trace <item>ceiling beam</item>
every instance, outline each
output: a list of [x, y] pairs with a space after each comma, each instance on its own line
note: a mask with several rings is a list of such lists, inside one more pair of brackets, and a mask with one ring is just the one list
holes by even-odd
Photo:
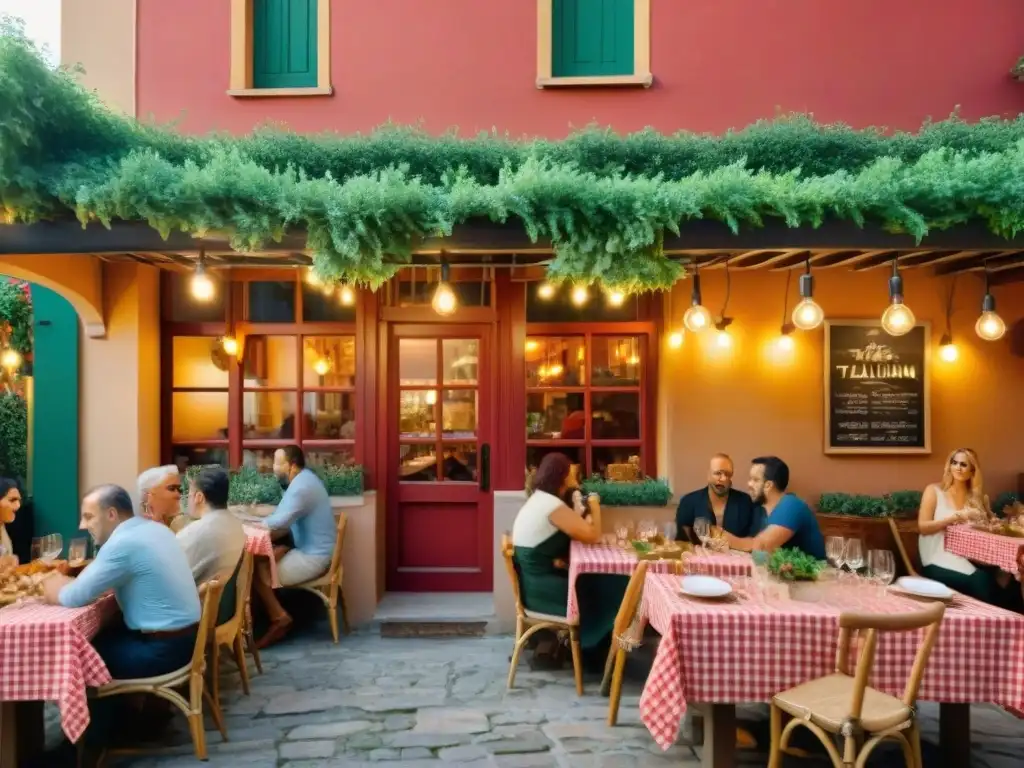
[[998, 286], [1024, 282], [1024, 267], [1015, 267], [994, 272], [989, 275], [989, 284], [992, 286]]

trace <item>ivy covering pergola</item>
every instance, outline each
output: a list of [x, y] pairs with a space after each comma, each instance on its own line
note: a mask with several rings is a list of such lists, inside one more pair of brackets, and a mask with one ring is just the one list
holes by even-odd
[[1011, 238], [1024, 228], [1024, 120], [987, 119], [971, 125], [954, 116], [912, 134], [817, 124], [807, 115], [768, 120], [719, 137], [680, 132], [669, 137], [650, 130], [624, 136], [592, 127], [563, 140], [514, 140], [498, 134], [432, 136], [414, 128], [386, 127], [368, 135], [302, 135], [267, 126], [244, 136], [190, 136], [115, 114], [78, 84], [72, 72], [50, 70], [19, 30], [9, 25], [0, 30], [0, 200], [4, 221], [28, 223], [76, 217], [82, 223], [144, 222], [164, 235], [226, 233], [233, 249], [245, 252], [270, 248], [291, 232], [302, 231], [320, 277], [376, 286], [394, 274], [424, 241], [447, 236], [462, 223], [483, 220], [521, 226], [531, 241], [549, 242], [555, 255], [548, 268], [549, 279], [600, 283], [627, 291], [664, 290], [682, 275], [683, 266], [664, 251], [665, 238], [700, 219], [723, 222], [733, 233], [782, 221], [790, 228], [815, 228], [834, 220], [881, 227], [919, 242], [932, 232], [980, 222], [998, 236]]

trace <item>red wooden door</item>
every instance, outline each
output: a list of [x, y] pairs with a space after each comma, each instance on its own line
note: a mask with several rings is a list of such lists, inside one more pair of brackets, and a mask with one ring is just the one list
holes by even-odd
[[493, 502], [490, 479], [493, 426], [491, 325], [394, 325], [388, 343], [387, 419], [388, 461], [387, 589], [398, 591], [491, 591], [493, 560], [492, 552]]

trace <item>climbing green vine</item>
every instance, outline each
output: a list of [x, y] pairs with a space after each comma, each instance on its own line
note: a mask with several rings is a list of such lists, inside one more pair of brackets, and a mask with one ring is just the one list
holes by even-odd
[[167, 127], [144, 125], [109, 111], [77, 83], [73, 73], [48, 69], [17, 28], [7, 23], [0, 32], [0, 213], [10, 222], [75, 216], [82, 222], [146, 221], [162, 233], [226, 231], [238, 251], [265, 248], [290, 231], [305, 231], [317, 272], [323, 277], [376, 286], [393, 274], [426, 237], [450, 235], [460, 223], [479, 218], [521, 226], [532, 240], [550, 240], [556, 255], [548, 271], [552, 279], [602, 283], [630, 291], [665, 289], [681, 276], [681, 267], [662, 253], [663, 238], [691, 220], [721, 220], [734, 232], [780, 218], [790, 227], [817, 227], [829, 218], [876, 224], [920, 239], [934, 230], [980, 219], [999, 235], [1012, 236], [1024, 227], [1024, 118], [966, 123], [955, 116], [910, 134], [818, 124], [805, 115], [766, 121], [720, 137], [681, 133], [667, 137], [648, 130], [628, 136], [591, 128], [562, 141], [515, 141], [495, 133], [464, 139], [451, 135], [435, 137], [415, 128], [390, 126], [368, 135], [301, 135], [266, 127], [245, 136], [184, 136]]

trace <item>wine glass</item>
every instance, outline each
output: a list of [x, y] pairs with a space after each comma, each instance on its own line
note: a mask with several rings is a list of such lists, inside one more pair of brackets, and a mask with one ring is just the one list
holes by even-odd
[[668, 522], [663, 525], [663, 535], [667, 543], [674, 542], [676, 539], [678, 531], [677, 526], [675, 522]]
[[707, 551], [706, 544], [710, 537], [710, 523], [705, 517], [698, 517], [694, 522], [694, 531], [701, 543], [703, 549], [706, 554]]
[[877, 582], [881, 594], [884, 595], [887, 587], [892, 582], [895, 575], [895, 559], [893, 553], [887, 550], [871, 550], [869, 553], [869, 566], [873, 580]]
[[615, 529], [615, 534], [617, 542], [620, 546], [624, 546], [627, 542], [629, 538], [629, 527], [625, 524], [619, 524]]
[[51, 534], [49, 537], [49, 546], [47, 550], [48, 560], [52, 561], [59, 558], [63, 552], [63, 540], [61, 534]]
[[843, 560], [845, 544], [844, 538], [839, 536], [828, 536], [825, 541], [826, 559], [833, 568], [840, 571], [843, 565]]
[[852, 538], [846, 540], [844, 559], [846, 565], [850, 567], [851, 573], [855, 575], [864, 564], [864, 556], [862, 543], [860, 539]]

